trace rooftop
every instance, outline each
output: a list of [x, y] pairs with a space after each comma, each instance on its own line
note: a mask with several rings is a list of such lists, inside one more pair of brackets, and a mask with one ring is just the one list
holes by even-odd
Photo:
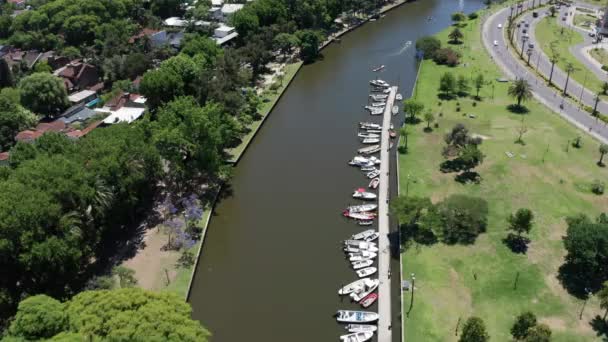
[[[144, 114], [146, 108], [123, 107], [115, 111], [110, 111], [110, 115], [103, 120], [103, 123], [108, 124], [114, 124], [124, 122], [130, 123], [136, 120]], [[101, 112], [108, 112], [106, 108], [97, 109], [94, 111]]]
[[232, 14], [240, 10], [244, 7], [244, 4], [224, 4], [221, 10], [223, 14]]
[[73, 103], [77, 103], [82, 101], [91, 96], [96, 94], [96, 92], [92, 90], [83, 90], [72, 94], [68, 96], [69, 101]]

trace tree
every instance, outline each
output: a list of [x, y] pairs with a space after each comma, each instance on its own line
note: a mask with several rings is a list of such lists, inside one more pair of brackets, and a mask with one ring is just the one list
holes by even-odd
[[222, 49], [218, 46], [216, 42], [210, 38], [206, 36], [197, 34], [186, 34], [181, 44], [181, 52], [193, 58], [195, 55], [199, 55], [203, 56], [207, 64], [211, 65], [215, 64], [216, 59], [223, 53]]
[[433, 60], [438, 64], [443, 65], [447, 65], [453, 67], [458, 65], [459, 63], [460, 54], [456, 51], [450, 48], [441, 48], [436, 51], [433, 56]]
[[485, 83], [485, 80], [483, 74], [478, 74], [474, 81], [474, 85], [476, 90], [476, 98], [479, 99], [479, 93]]
[[555, 64], [560, 60], [560, 55], [556, 48], [556, 46], [558, 42], [551, 42], [550, 46], [551, 52], [550, 56], [549, 58], [551, 63], [551, 67], [549, 79], [549, 85], [553, 84], [552, 83], [552, 78]]
[[603, 159], [604, 156], [607, 152], [608, 154], [608, 144], [600, 144], [599, 148], [600, 158], [597, 163], [600, 166], [604, 166]]
[[439, 222], [441, 226], [437, 231], [440, 239], [447, 244], [454, 244], [458, 243], [465, 244], [469, 244], [473, 243], [478, 235], [486, 231], [488, 210], [488, 205], [486, 201], [480, 198], [463, 195], [451, 195], [436, 206], [439, 217]]
[[17, 133], [30, 127], [36, 124], [38, 120], [34, 114], [21, 106], [19, 103], [20, 94], [18, 90], [13, 88], [5, 88], [0, 91], [0, 151], [8, 151], [15, 143], [14, 139]]
[[431, 130], [431, 126], [430, 128], [431, 123], [435, 120], [435, 118], [431, 110], [430, 109], [426, 111], [424, 115], [424, 119], [427, 123], [427, 127], [426, 128], [427, 130]]
[[286, 55], [290, 53], [294, 47], [295, 47], [300, 43], [295, 35], [283, 32], [276, 35], [273, 41], [275, 48], [280, 50], [283, 55]]
[[550, 328], [545, 324], [539, 324], [530, 328], [527, 335], [523, 341], [526, 342], [551, 342], [551, 336], [552, 332]]
[[608, 82], [603, 82], [601, 88], [602, 94], [607, 95], [608, 93]]
[[404, 140], [403, 146], [400, 146], [400, 152], [402, 153], [406, 153], [408, 149], [408, 138], [409, 132], [406, 125], [403, 125], [399, 130], [399, 136], [402, 137], [403, 137], [403, 142]]
[[453, 97], [453, 96], [456, 92], [456, 80], [453, 74], [448, 72], [442, 75], [440, 81], [439, 91], [441, 92], [444, 97], [449, 98]]
[[184, 94], [184, 83], [180, 76], [173, 71], [166, 68], [160, 68], [155, 70], [151, 70], [145, 73], [142, 79], [139, 87], [140, 91], [148, 100], [148, 104], [151, 109], [156, 109], [162, 104], [170, 101], [176, 97]]
[[397, 218], [401, 225], [413, 225], [418, 223], [424, 214], [424, 211], [432, 206], [430, 199], [426, 197], [406, 196], [399, 196], [391, 205], [391, 211]]
[[[101, 340], [115, 341], [119, 340], [189, 342], [199, 341], [206, 342], [210, 334], [199, 322], [192, 319], [190, 305], [173, 294], [149, 292], [138, 288], [127, 288], [123, 289], [88, 291], [82, 292], [63, 304], [45, 295], [33, 297], [40, 305], [20, 305], [16, 317], [22, 318], [14, 322], [9, 330], [9, 337], [27, 338], [25, 333], [42, 334], [41, 337], [64, 341]], [[22, 326], [26, 323], [32, 324], [32, 326]], [[62, 339], [70, 335], [71, 339]]]
[[507, 221], [509, 224], [508, 230], [510, 230], [516, 233], [520, 236], [524, 233], [528, 234], [532, 228], [534, 216], [531, 210], [526, 208], [519, 208], [515, 213], [510, 215], [507, 219]]
[[425, 36], [418, 39], [415, 44], [416, 50], [421, 51], [424, 59], [433, 59], [436, 51], [441, 48], [441, 43], [439, 39], [433, 36]]
[[566, 74], [567, 72], [567, 77], [564, 88], [563, 92], [563, 96], [567, 94], [567, 89], [569, 81], [570, 75], [573, 71], [577, 70], [573, 64], [569, 62], [568, 62], [565, 68]]
[[460, 163], [462, 163], [462, 168], [465, 173], [469, 173], [472, 169], [476, 167], [482, 163], [485, 157], [485, 156], [477, 146], [473, 144], [468, 144], [461, 150], [458, 158]]
[[550, 12], [551, 17], [555, 17], [555, 15], [557, 11], [556, 7], [554, 6], [550, 6], [549, 10]]
[[232, 15], [231, 22], [240, 36], [245, 37], [259, 30], [260, 24], [258, 16], [254, 13], [248, 8], [245, 8], [237, 12]]
[[459, 22], [467, 20], [466, 19], [466, 15], [462, 12], [456, 12], [451, 15], [452, 22], [453, 20], [455, 23], [459, 23]]
[[0, 59], [0, 88], [10, 87], [13, 86], [14, 80], [12, 73], [12, 72], [5, 59]]
[[459, 342], [485, 342], [489, 341], [489, 335], [486, 330], [485, 325], [482, 319], [477, 317], [470, 317], [465, 323], [463, 327]]
[[22, 79], [19, 84], [19, 88], [21, 92], [21, 101], [24, 106], [36, 113], [52, 117], [61, 113], [69, 104], [67, 96], [67, 92], [60, 78], [48, 73], [35, 73]]
[[119, 283], [121, 288], [132, 287], [137, 286], [137, 280], [135, 277], [135, 271], [131, 269], [124, 266], [115, 266], [112, 270], [112, 275], [118, 277]]
[[531, 87], [527, 80], [523, 79], [518, 79], [511, 84], [508, 90], [508, 95], [517, 99], [517, 106], [521, 108], [522, 101], [528, 101], [532, 96]]
[[605, 281], [603, 285], [601, 290], [596, 293], [596, 295], [598, 298], [600, 302], [600, 308], [605, 311], [603, 317], [604, 322], [608, 316], [608, 281]]
[[449, 40], [450, 38], [450, 43], [454, 44], [458, 44], [462, 41], [460, 41], [464, 36], [463, 34], [458, 27], [455, 27], [448, 35]]
[[403, 103], [403, 111], [408, 114], [410, 115], [409, 121], [412, 123], [416, 123], [417, 119], [417, 116], [423, 111], [425, 107], [424, 104], [414, 99], [410, 98], [411, 99], [404, 100]]
[[465, 96], [467, 95], [470, 88], [468, 82], [468, 80], [463, 75], [459, 75], [457, 82], [457, 84], [458, 94], [461, 96]]
[[516, 320], [511, 329], [511, 334], [515, 340], [523, 340], [527, 336], [530, 328], [536, 326], [537, 322], [537, 318], [533, 313], [528, 311], [521, 314], [516, 318]]
[[29, 340], [39, 340], [51, 338], [67, 328], [67, 320], [64, 311], [64, 305], [58, 301], [46, 295], [36, 295], [25, 299], [19, 303], [18, 311], [8, 330], [10, 336], [23, 338]]
[[298, 38], [299, 42], [300, 53], [301, 57], [305, 63], [309, 63], [313, 61], [318, 57], [319, 53], [319, 47], [321, 40], [318, 33], [314, 31], [310, 30], [304, 30], [296, 32], [296, 37]]

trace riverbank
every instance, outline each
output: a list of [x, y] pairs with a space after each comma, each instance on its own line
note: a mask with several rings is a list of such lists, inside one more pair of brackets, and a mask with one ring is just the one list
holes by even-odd
[[[419, 100], [434, 113], [438, 127], [429, 133], [424, 132], [424, 124], [410, 126], [408, 154], [399, 156], [400, 185], [408, 188], [409, 195], [427, 197], [437, 202], [452, 194], [464, 194], [483, 198], [489, 203], [488, 230], [479, 236], [472, 246], [411, 243], [402, 255], [404, 275], [415, 274], [416, 280], [415, 299], [409, 315], [404, 315], [404, 340], [409, 341], [454, 341], [458, 339], [458, 329], [469, 316], [478, 316], [484, 320], [492, 340], [510, 341], [510, 328], [517, 314], [529, 309], [553, 330], [552, 341], [594, 341], [596, 333], [590, 323], [600, 312], [596, 299], [589, 300], [581, 321], [578, 317], [581, 302], [567, 293], [556, 278], [565, 253], [561, 239], [567, 229], [563, 217], [580, 213], [596, 216], [608, 206], [608, 198], [590, 193], [590, 182], [594, 179], [606, 179], [608, 172], [595, 166], [598, 143], [535, 100], [525, 103], [530, 113], [523, 115], [510, 112], [507, 107], [515, 101], [507, 95], [509, 83], [495, 81], [504, 77], [481, 43], [481, 18], [469, 21], [462, 30], [464, 43], [455, 48], [462, 54], [461, 65], [452, 69], [427, 60], [423, 61], [417, 88], [420, 94]], [[440, 172], [439, 165], [442, 161], [443, 135], [458, 123], [464, 124], [471, 133], [484, 138], [481, 148], [486, 160], [477, 169], [481, 177], [480, 184], [459, 184], [454, 179], [454, 174]], [[527, 254], [514, 254], [503, 243], [506, 233], [506, 218], [514, 211], [522, 207], [532, 209], [536, 222], [530, 236], [531, 242]], [[476, 101], [470, 96], [447, 101], [438, 99], [439, 79], [446, 72], [464, 76], [469, 82], [481, 73], [488, 82], [480, 91], [481, 101]], [[581, 135], [582, 147], [578, 149], [571, 147], [572, 139]], [[524, 144], [514, 143], [522, 126], [527, 130], [523, 135]], [[409, 310], [411, 294], [405, 291], [402, 306]], [[436, 36], [446, 45], [449, 28]], [[487, 16], [489, 12], [483, 11], [481, 16]]]

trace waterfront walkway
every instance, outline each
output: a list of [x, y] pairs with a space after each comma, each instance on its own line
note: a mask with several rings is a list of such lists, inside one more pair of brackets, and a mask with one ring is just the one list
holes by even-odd
[[381, 159], [380, 170], [380, 179], [378, 199], [378, 227], [380, 235], [379, 240], [379, 269], [378, 306], [379, 319], [378, 326], [378, 342], [392, 342], [391, 319], [391, 293], [390, 270], [390, 254], [389, 227], [389, 199], [390, 141], [389, 130], [391, 122], [392, 113], [391, 113], [397, 91], [397, 87], [392, 87], [386, 105], [383, 117], [381, 141], [381, 150], [380, 155]]

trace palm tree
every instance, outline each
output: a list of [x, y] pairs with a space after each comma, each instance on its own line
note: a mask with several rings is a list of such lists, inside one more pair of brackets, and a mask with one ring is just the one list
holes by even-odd
[[521, 108], [521, 102], [530, 99], [532, 95], [531, 87], [527, 80], [523, 79], [516, 79], [516, 81], [512, 83], [508, 90], [508, 95], [517, 99], [517, 106]]
[[464, 37], [462, 33], [459, 29], [460, 28], [456, 27], [449, 33], [448, 37], [449, 37], [451, 42], [456, 43], [456, 44], [460, 42], [460, 38], [461, 39]]
[[607, 95], [608, 93], [608, 82], [604, 82], [601, 87], [602, 89], [602, 94]]
[[603, 288], [599, 291], [597, 293], [597, 297], [599, 298], [600, 302], [600, 308], [604, 310], [606, 310], [604, 314], [603, 319], [605, 322], [608, 315], [608, 281], [603, 283]]
[[608, 144], [601, 144], [599, 147], [600, 158], [597, 164], [600, 166], [603, 166], [603, 158], [606, 153], [608, 153]]
[[552, 83], [552, 77], [554, 69], [555, 64], [558, 62], [560, 57], [558, 52], [553, 48], [553, 42], [552, 45], [552, 49], [551, 47], [552, 53], [550, 58], [551, 66], [549, 81], [549, 85], [553, 84]]
[[567, 77], [564, 88], [563, 95], [566, 95], [569, 79], [571, 72], [575, 71], [576, 69], [573, 64], [569, 62], [566, 66], [565, 72], [566, 70], [567, 74]]

